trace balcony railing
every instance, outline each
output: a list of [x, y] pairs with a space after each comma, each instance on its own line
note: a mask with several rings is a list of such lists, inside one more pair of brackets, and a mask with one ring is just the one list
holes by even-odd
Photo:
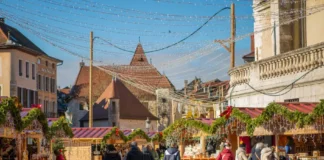
[[324, 42], [315, 45], [299, 49], [271, 57], [237, 67], [229, 71], [230, 79], [230, 85], [236, 85], [244, 83], [249, 83], [251, 77], [261, 80], [269, 79], [278, 77], [290, 74], [295, 74], [299, 72], [307, 71], [320, 66], [324, 65]]

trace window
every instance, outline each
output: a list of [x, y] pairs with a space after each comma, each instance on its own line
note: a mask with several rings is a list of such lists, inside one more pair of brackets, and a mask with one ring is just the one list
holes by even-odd
[[112, 113], [115, 114], [116, 112], [116, 104], [113, 100], [112, 105]]
[[79, 106], [79, 110], [84, 110], [84, 103], [80, 103]]
[[41, 64], [41, 60], [42, 59], [38, 58], [37, 63], [40, 64]]
[[52, 69], [55, 69], [55, 63], [52, 63]]
[[55, 101], [52, 102], [53, 112], [57, 112], [54, 110], [56, 109], [56, 105]]
[[48, 66], [48, 61], [45, 62], [46, 66]]
[[19, 60], [19, 76], [22, 76], [22, 60]]
[[23, 89], [23, 104], [22, 102], [23, 106], [23, 107], [27, 107], [28, 105], [28, 90], [24, 88]]
[[112, 122], [112, 127], [115, 127], [116, 126], [116, 122]]
[[32, 79], [35, 80], [35, 64], [32, 64]]
[[28, 105], [29, 108], [31, 104], [35, 104], [34, 99], [34, 91], [30, 90], [29, 91], [29, 105], [28, 103], [29, 107]]
[[26, 78], [29, 78], [29, 62], [26, 62]]
[[49, 79], [50, 78], [46, 77], [45, 88], [46, 91], [49, 91]]
[[283, 101], [286, 102], [291, 102], [289, 103], [294, 102], [299, 102], [299, 98], [294, 98], [296, 99], [287, 99]]
[[45, 90], [46, 82], [46, 77], [45, 76], [41, 76], [43, 77], [42, 80], [43, 78], [42, 83], [42, 90], [46, 91]]
[[42, 83], [42, 79], [41, 75], [37, 75], [37, 87], [40, 91], [42, 88], [42, 84], [41, 81]]
[[20, 87], [18, 87], [17, 90], [17, 96], [20, 103], [22, 102], [22, 98], [21, 94], [22, 92]]
[[44, 102], [44, 113], [47, 113], [47, 105], [45, 99]]

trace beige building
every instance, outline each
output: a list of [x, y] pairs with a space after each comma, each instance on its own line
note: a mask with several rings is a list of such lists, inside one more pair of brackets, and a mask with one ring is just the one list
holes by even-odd
[[[229, 71], [231, 88], [229, 89], [227, 99], [231, 99], [231, 105], [238, 107], [264, 107], [271, 102], [317, 102], [324, 97], [324, 66], [324, 21], [321, 20], [324, 15], [324, 0], [314, 1], [297, 0], [293, 3], [278, 0], [266, 1], [254, 0], [253, 8], [255, 20], [254, 27], [255, 25], [255, 49], [255, 62], [248, 63], [234, 68]], [[305, 76], [295, 83], [293, 83], [296, 79], [303, 76]], [[269, 28], [266, 30], [260, 31], [260, 28]]]
[[[30, 108], [34, 104], [41, 104], [44, 111], [50, 117], [55, 117], [57, 112], [56, 83], [56, 67], [58, 63], [62, 63], [62, 61], [49, 56], [39, 48], [20, 32], [16, 29], [6, 24], [5, 23], [3, 17], [0, 20], [0, 82], [1, 91], [0, 92], [1, 96], [17, 96], [24, 107]], [[42, 80], [39, 80], [41, 76]]]

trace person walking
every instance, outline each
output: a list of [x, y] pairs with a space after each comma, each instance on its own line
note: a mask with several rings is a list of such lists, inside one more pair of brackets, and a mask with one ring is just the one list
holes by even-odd
[[264, 147], [264, 144], [261, 142], [260, 142], [256, 144], [255, 147], [254, 151], [252, 151], [251, 155], [252, 153], [252, 160], [261, 160], [261, 151]]
[[143, 147], [143, 160], [154, 160], [153, 156], [152, 156], [151, 152], [150, 152], [148, 147]]
[[234, 159], [239, 160], [248, 160], [247, 155], [246, 157], [246, 152], [245, 147], [246, 147], [244, 143], [241, 143], [239, 146], [239, 147], [236, 152], [236, 158]]
[[137, 145], [137, 142], [133, 141], [131, 144], [131, 148], [130, 150], [127, 154], [125, 160], [141, 160], [143, 158], [143, 154], [139, 149]]
[[231, 144], [229, 142], [225, 142], [227, 143], [224, 143], [224, 148], [221, 152], [217, 157], [216, 160], [234, 160], [234, 156], [231, 150], [232, 148]]
[[110, 143], [107, 147], [107, 149], [104, 156], [104, 160], [121, 160], [121, 156], [120, 155], [117, 151], [115, 147], [111, 144]]
[[162, 160], [181, 160], [180, 154], [178, 148], [177, 149], [177, 145], [176, 143], [172, 143], [171, 147], [166, 150], [165, 152], [164, 159]]
[[151, 145], [147, 145], [147, 148], [149, 152], [150, 152], [154, 159], [155, 160], [159, 160], [159, 157], [157, 153]]
[[261, 152], [261, 160], [279, 160], [279, 159], [275, 153], [274, 154], [274, 150], [273, 148], [265, 147], [267, 148], [263, 148]]

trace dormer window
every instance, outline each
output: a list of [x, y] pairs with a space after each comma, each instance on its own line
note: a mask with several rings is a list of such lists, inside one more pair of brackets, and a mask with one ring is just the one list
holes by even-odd
[[140, 61], [144, 61], [144, 59], [142, 57], [138, 60]]

